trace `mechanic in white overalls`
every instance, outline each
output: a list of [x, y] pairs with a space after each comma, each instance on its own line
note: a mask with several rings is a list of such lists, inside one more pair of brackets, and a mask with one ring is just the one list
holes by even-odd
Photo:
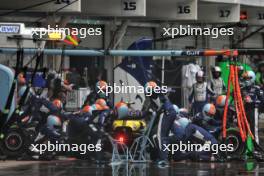
[[198, 114], [196, 113], [202, 112], [202, 110], [205, 104], [209, 102], [209, 100], [210, 96], [214, 96], [215, 94], [208, 86], [207, 82], [205, 80], [205, 75], [203, 71], [198, 71], [196, 74], [196, 81], [197, 81], [193, 86], [191, 95], [189, 97], [189, 103], [192, 104], [192, 108], [193, 114]]
[[222, 72], [220, 67], [216, 66], [212, 68], [212, 78], [209, 83], [209, 88], [214, 92], [215, 96], [214, 95], [214, 100], [219, 96], [224, 94], [226, 91], [226, 87], [224, 82], [221, 76]]

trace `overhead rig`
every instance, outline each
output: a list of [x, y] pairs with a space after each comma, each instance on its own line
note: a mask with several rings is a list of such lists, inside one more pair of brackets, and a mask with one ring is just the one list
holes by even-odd
[[[177, 57], [186, 56], [190, 57], [207, 56], [220, 56], [218, 55], [230, 56], [249, 55], [264, 54], [264, 49], [238, 49], [216, 50], [207, 49], [203, 50], [94, 50], [90, 49], [86, 50], [82, 49], [43, 49], [44, 55], [62, 55], [62, 54], [66, 56], [120, 56], [137, 57], [166, 56], [173, 56]], [[12, 54], [16, 53], [18, 49], [14, 48], [0, 48], [0, 54]], [[39, 49], [29, 48], [24, 48], [23, 50], [24, 54], [28, 55], [32, 55], [36, 53]]]

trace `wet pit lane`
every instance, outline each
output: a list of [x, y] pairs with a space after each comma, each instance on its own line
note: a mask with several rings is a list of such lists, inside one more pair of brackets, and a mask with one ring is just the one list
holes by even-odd
[[182, 176], [191, 176], [195, 175], [202, 176], [213, 175], [217, 176], [232, 175], [232, 176], [239, 175], [252, 175], [256, 176], [260, 175], [264, 175], [264, 163], [259, 163], [249, 162], [245, 163], [243, 162], [221, 163], [210, 163], [200, 162], [202, 163], [187, 162], [173, 163], [170, 167], [164, 168], [158, 168], [155, 164], [151, 163], [143, 164], [115, 164], [111, 165], [107, 164], [103, 165], [98, 165], [89, 163], [86, 161], [80, 161], [77, 160], [73, 161], [59, 161], [43, 162], [31, 163], [26, 165], [14, 166], [6, 168], [0, 168], [0, 175], [11, 176], [160, 176], [158, 175], [165, 176], [179, 175]]

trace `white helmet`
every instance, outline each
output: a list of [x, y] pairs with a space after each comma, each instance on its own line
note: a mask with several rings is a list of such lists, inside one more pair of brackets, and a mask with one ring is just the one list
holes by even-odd
[[222, 71], [220, 67], [216, 66], [212, 68], [212, 75], [214, 79], [219, 79], [217, 78], [221, 77], [221, 75]]
[[221, 72], [221, 68], [217, 66], [215, 66], [214, 69], [215, 72]]
[[242, 76], [245, 81], [246, 86], [250, 86], [254, 84], [256, 79], [256, 76], [254, 72], [252, 71], [246, 71]]
[[200, 72], [199, 70], [196, 74], [196, 77], [204, 77], [204, 72], [200, 70]]
[[196, 81], [199, 82], [204, 82], [204, 79], [205, 75], [203, 71], [198, 71], [196, 74]]

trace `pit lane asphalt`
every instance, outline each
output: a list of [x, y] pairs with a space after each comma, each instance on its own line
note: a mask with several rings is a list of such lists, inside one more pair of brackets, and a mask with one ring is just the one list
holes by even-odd
[[110, 164], [104, 164], [98, 165], [90, 163], [84, 160], [65, 160], [61, 161], [30, 162], [26, 161], [10, 161], [0, 162], [0, 175], [7, 176], [161, 176], [170, 176], [174, 175], [185, 176], [191, 176], [195, 175], [202, 176], [208, 176], [213, 175], [218, 176], [231, 175], [229, 176], [244, 175], [264, 175], [264, 163], [244, 162], [227, 162], [223, 163], [189, 162], [180, 162], [171, 164], [170, 167], [162, 168], [157, 167], [154, 163], [149, 163], [145, 164], [141, 163], [134, 164], [130, 163], [116, 164], [108, 165]]
[[[50, 161], [0, 161], [0, 176], [176, 176], [196, 176], [225, 176], [223, 175], [231, 176], [242, 176], [246, 175], [253, 176], [259, 176], [264, 175], [264, 163], [246, 162], [226, 162], [222, 163], [190, 162], [180, 162], [171, 164], [170, 167], [164, 168], [158, 168], [155, 164], [151, 163], [143, 164], [115, 164], [111, 165], [107, 164], [101, 165], [97, 165], [84, 160], [76, 160], [68, 158], [62, 160]], [[264, 117], [260, 121], [260, 142], [262, 147], [264, 148]]]

